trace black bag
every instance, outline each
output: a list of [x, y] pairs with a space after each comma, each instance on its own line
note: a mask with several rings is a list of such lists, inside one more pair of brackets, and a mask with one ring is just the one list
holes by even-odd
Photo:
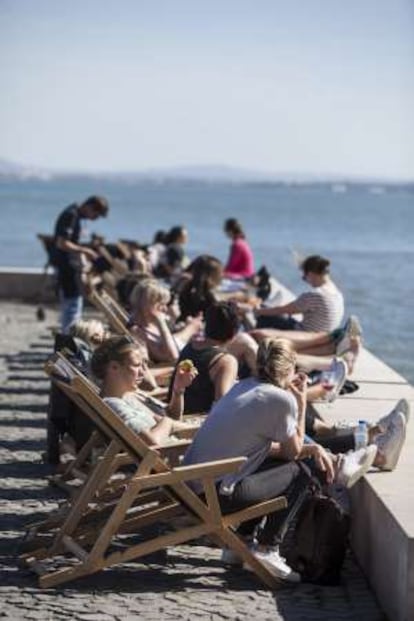
[[287, 562], [294, 569], [300, 573], [303, 581], [324, 585], [337, 585], [340, 580], [340, 574], [347, 548], [350, 525], [350, 520], [349, 516], [334, 499], [317, 492], [305, 499], [299, 511], [290, 549], [286, 551]]

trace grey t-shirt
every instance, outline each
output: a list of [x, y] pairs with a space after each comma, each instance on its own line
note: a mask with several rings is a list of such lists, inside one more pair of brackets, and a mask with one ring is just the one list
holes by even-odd
[[[254, 473], [267, 456], [272, 442], [283, 442], [296, 433], [298, 416], [297, 403], [292, 394], [271, 384], [259, 382], [256, 378], [251, 377], [241, 381], [234, 385], [232, 389], [214, 405], [206, 421], [197, 433], [184, 458], [184, 464], [188, 465], [203, 462], [242, 456], [248, 457], [246, 463], [236, 472], [216, 480], [221, 482], [220, 491], [223, 495], [232, 493], [235, 484], [249, 474]], [[198, 494], [202, 491], [200, 483], [196, 482], [191, 486]]]
[[114, 397], [107, 397], [103, 399], [111, 408], [125, 423], [128, 427], [132, 429], [135, 433], [139, 434], [143, 431], [151, 429], [156, 423], [155, 418], [148, 412], [134, 395], [128, 395], [122, 398]]

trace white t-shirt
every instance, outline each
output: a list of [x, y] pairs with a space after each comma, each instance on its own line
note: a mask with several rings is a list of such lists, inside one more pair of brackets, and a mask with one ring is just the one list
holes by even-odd
[[[236, 472], [216, 480], [221, 481], [220, 492], [224, 494], [231, 494], [235, 484], [249, 474], [254, 473], [267, 456], [272, 442], [283, 442], [296, 433], [298, 414], [296, 401], [292, 394], [271, 384], [260, 382], [255, 378], [251, 377], [239, 382], [215, 404], [203, 425], [197, 433], [184, 458], [184, 464], [188, 465], [202, 462], [241, 456], [247, 457], [246, 463]], [[191, 487], [199, 494], [203, 487], [196, 481]]]

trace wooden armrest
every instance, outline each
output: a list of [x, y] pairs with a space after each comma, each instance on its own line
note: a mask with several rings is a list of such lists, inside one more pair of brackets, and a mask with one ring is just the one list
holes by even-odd
[[172, 485], [176, 483], [189, 481], [197, 479], [210, 478], [215, 478], [222, 475], [237, 471], [246, 461], [245, 456], [227, 459], [186, 466], [181, 466], [174, 468], [169, 472], [162, 473], [144, 476], [134, 477], [135, 480], [139, 480], [141, 489], [145, 489], [165, 485]]
[[199, 425], [188, 425], [188, 427], [180, 430], [174, 431], [174, 435], [178, 437], [180, 439], [192, 439], [199, 429]]

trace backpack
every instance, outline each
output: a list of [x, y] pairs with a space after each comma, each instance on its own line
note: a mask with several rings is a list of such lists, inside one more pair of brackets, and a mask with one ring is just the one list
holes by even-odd
[[291, 547], [286, 554], [288, 564], [294, 569], [300, 573], [303, 581], [323, 585], [337, 585], [340, 581], [340, 574], [347, 548], [350, 525], [350, 517], [341, 507], [335, 499], [316, 492], [305, 499], [298, 513], [296, 525], [293, 534]]

